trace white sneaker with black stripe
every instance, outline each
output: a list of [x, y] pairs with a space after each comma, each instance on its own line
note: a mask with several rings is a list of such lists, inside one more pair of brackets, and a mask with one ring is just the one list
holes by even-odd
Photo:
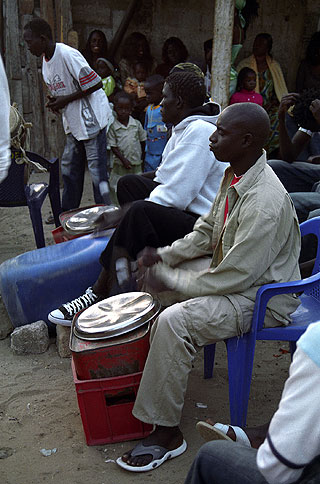
[[91, 306], [103, 299], [94, 292], [92, 287], [89, 287], [83, 295], [69, 302], [64, 304], [57, 309], [50, 312], [48, 316], [48, 320], [53, 323], [58, 324], [65, 326], [71, 326], [73, 318], [78, 312]]

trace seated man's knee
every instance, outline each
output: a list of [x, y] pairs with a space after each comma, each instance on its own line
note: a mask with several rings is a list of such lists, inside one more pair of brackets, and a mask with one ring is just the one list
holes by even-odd
[[141, 213], [147, 209], [148, 205], [149, 202], [148, 202], [144, 200], [138, 200], [133, 202], [129, 209], [127, 213], [130, 213], [131, 217], [134, 213], [135, 216], [138, 216], [140, 212]]
[[177, 303], [165, 308], [160, 314], [157, 320], [157, 331], [165, 334], [166, 335], [168, 334], [181, 333], [181, 335], [185, 332], [184, 325], [185, 327], [184, 318], [182, 312], [180, 303]]
[[132, 174], [126, 174], [128, 175], [124, 175], [118, 180], [117, 187], [117, 193], [121, 193], [123, 190], [127, 190], [130, 186], [132, 183], [132, 179], [134, 179], [136, 175]]

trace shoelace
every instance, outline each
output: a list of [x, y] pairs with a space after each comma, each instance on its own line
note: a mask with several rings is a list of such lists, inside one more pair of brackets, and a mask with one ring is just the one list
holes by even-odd
[[70, 316], [72, 316], [92, 303], [97, 299], [97, 296], [91, 291], [90, 291], [68, 303], [64, 304], [63, 305], [63, 306], [68, 312]]

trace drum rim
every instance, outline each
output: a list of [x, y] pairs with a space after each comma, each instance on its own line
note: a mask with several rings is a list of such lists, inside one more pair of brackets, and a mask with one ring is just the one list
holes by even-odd
[[[94, 231], [96, 227], [96, 225], [89, 225], [76, 228], [72, 225], [72, 218], [74, 217], [78, 217], [81, 213], [86, 212], [92, 211], [95, 208], [97, 208], [97, 217], [101, 215], [102, 213], [111, 211], [120, 210], [118, 209], [120, 208], [115, 205], [106, 205], [108, 206], [103, 206], [91, 207], [84, 209], [72, 215], [68, 218], [67, 219], [64, 224], [64, 229], [69, 233], [75, 235], [79, 235], [85, 233], [90, 233]], [[91, 223], [94, 224], [94, 221]], [[71, 222], [71, 227], [70, 225]]]
[[[139, 294], [143, 296], [147, 295], [151, 298], [152, 306], [149, 305], [148, 307], [135, 317], [133, 317], [130, 321], [120, 322], [113, 327], [101, 330], [97, 329], [94, 331], [89, 331], [81, 330], [77, 324], [78, 319], [81, 314], [87, 310], [80, 312], [74, 317], [73, 326], [73, 331], [76, 337], [87, 341], [90, 340], [96, 340], [107, 339], [126, 334], [131, 331], [132, 331], [153, 320], [159, 313], [161, 309], [161, 305], [158, 299], [150, 294], [145, 292], [132, 292], [123, 294], [121, 295], [129, 294]], [[95, 304], [97, 305], [102, 304], [103, 300]], [[120, 295], [116, 295], [106, 299], [114, 298]]]

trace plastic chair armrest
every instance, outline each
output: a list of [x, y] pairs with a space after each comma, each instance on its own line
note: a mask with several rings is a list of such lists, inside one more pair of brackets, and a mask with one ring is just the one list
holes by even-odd
[[252, 331], [256, 332], [262, 329], [267, 306], [268, 301], [275, 295], [295, 293], [304, 292], [307, 288], [311, 287], [320, 280], [320, 272], [305, 279], [289, 282], [283, 283], [267, 284], [261, 287], [257, 292], [256, 298], [253, 318], [252, 325]]

